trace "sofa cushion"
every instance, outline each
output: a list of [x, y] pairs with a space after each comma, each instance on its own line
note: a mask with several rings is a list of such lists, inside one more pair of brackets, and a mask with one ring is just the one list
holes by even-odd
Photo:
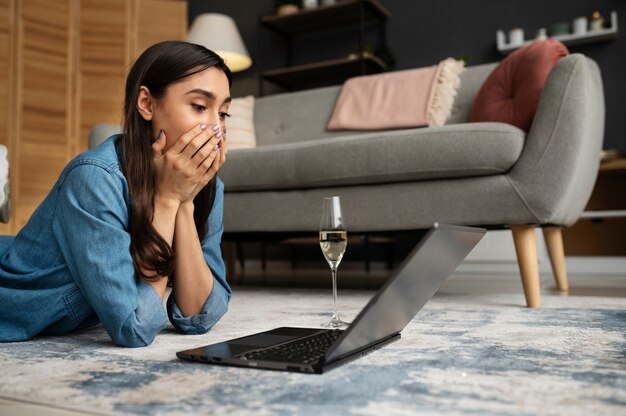
[[346, 136], [346, 131], [327, 131], [326, 127], [335, 103], [340, 92], [341, 86], [331, 86], [300, 91], [286, 92], [255, 98], [254, 121], [258, 147], [269, 145], [283, 144], [327, 138]]
[[476, 122], [493, 121], [513, 124], [528, 133], [538, 106], [542, 90], [548, 75], [557, 61], [561, 58], [569, 54], [567, 48], [559, 41], [552, 39], [534, 42], [527, 46], [517, 50], [503, 60], [490, 75], [480, 89], [473, 106], [471, 121]]
[[229, 112], [231, 116], [226, 121], [228, 148], [230, 150], [246, 148], [252, 148], [256, 147], [256, 138], [254, 124], [254, 111], [255, 97], [251, 95], [245, 97], [233, 98], [229, 107]]
[[347, 135], [342, 137], [266, 146], [229, 152], [227, 161], [221, 169], [220, 174], [227, 191], [243, 191], [311, 188], [333, 186], [400, 182], [501, 174], [508, 171], [517, 160], [521, 152], [525, 136], [524, 132], [513, 126], [500, 123], [468, 123], [422, 129], [412, 129]]
[[470, 122], [473, 104], [480, 88], [497, 65], [497, 63], [488, 63], [488, 64], [469, 66], [461, 75], [461, 81], [450, 115], [444, 124], [453, 124], [466, 123]]

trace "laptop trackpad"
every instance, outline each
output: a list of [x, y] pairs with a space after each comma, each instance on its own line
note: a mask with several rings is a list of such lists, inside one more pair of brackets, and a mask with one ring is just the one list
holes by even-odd
[[261, 334], [254, 335], [229, 342], [229, 343], [244, 346], [252, 346], [256, 348], [262, 348], [289, 341], [298, 338], [293, 336], [283, 335]]

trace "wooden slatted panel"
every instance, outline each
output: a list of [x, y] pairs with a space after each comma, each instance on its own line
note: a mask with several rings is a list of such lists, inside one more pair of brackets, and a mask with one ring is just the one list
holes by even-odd
[[132, 60], [136, 59], [145, 49], [152, 45], [161, 41], [170, 40], [184, 40], [187, 34], [187, 2], [179, 0], [136, 0], [135, 15], [135, 26], [136, 30], [134, 46], [134, 54], [131, 56]]
[[10, 109], [10, 83], [9, 79], [10, 73], [9, 66], [11, 61], [11, 35], [10, 31], [11, 13], [11, 0], [0, 0], [0, 143], [10, 147], [9, 138], [9, 123], [10, 117], [9, 113]]
[[78, 131], [78, 153], [88, 149], [88, 132], [95, 124], [108, 123], [120, 124], [122, 120], [125, 79], [129, 66], [128, 62], [130, 9], [130, 2], [123, 0], [83, 0], [79, 2], [78, 53], [78, 99], [77, 114], [79, 122]]
[[18, 2], [18, 41], [17, 66], [18, 92], [17, 155], [18, 173], [16, 191], [16, 225], [19, 229], [26, 223], [34, 210], [48, 193], [69, 159], [73, 133], [71, 117], [72, 99], [72, 81], [71, 31], [72, 25], [71, 0], [33, 0]]
[[[0, 0], [0, 144], [6, 145], [9, 152], [9, 159], [13, 156], [11, 135], [10, 131], [13, 114], [12, 103], [13, 90], [12, 73], [10, 65], [14, 61], [11, 59], [13, 50], [13, 35], [12, 25], [14, 12], [13, 7], [13, 0]], [[13, 223], [5, 224], [0, 223], [0, 234], [4, 235], [13, 233]], [[10, 162], [10, 170], [14, 164]]]
[[0, 142], [10, 146], [14, 222], [11, 226], [0, 225], [0, 232], [18, 232], [52, 187], [63, 168], [74, 155], [87, 149], [88, 130], [96, 123], [121, 123], [125, 78], [131, 64], [146, 47], [161, 40], [185, 38], [187, 29], [187, 2], [180, 0], [0, 0]]

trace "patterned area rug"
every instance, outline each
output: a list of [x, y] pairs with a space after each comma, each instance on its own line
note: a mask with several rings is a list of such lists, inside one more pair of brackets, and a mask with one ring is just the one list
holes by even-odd
[[[159, 335], [153, 345], [140, 349], [115, 348], [101, 326], [65, 337], [44, 337], [25, 343], [0, 344], [0, 397], [99, 414], [192, 415], [196, 414], [315, 415], [344, 414], [368, 415], [457, 414], [500, 414], [609, 415], [626, 414], [626, 298], [568, 297], [544, 293], [542, 310], [523, 309], [521, 295], [490, 294], [486, 295], [457, 294], [443, 290], [435, 296], [405, 329], [400, 341], [320, 376], [212, 366], [180, 361], [175, 356], [176, 351], [282, 326], [317, 326], [327, 318], [332, 298], [327, 289], [236, 289], [228, 315], [208, 334], [200, 336], [180, 336], [170, 329]], [[340, 310], [347, 319], [353, 318], [375, 292], [369, 291], [341, 291]]]

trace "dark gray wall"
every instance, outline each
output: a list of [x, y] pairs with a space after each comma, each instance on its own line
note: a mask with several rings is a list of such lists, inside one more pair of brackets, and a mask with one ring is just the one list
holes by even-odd
[[[397, 70], [429, 65], [449, 56], [468, 55], [470, 65], [501, 60], [502, 56], [496, 51], [495, 34], [498, 29], [507, 30], [513, 27], [522, 27], [527, 35], [534, 34], [541, 27], [549, 27], [554, 23], [572, 20], [575, 16], [588, 15], [598, 9], [607, 21], [611, 10], [617, 10], [622, 28], [626, 27], [626, 1], [622, 0], [486, 0], [478, 1], [456, 0], [379, 0], [393, 14], [387, 23], [387, 43], [397, 60]], [[626, 154], [626, 75], [626, 47], [623, 28], [617, 39], [605, 42], [569, 47], [570, 51], [586, 54], [597, 61], [603, 73], [607, 109], [606, 122], [605, 148], [615, 148]], [[189, 22], [199, 13], [214, 12], [227, 14], [235, 18], [254, 63], [251, 69], [235, 74], [234, 96], [258, 93], [257, 66], [260, 57], [257, 42], [258, 16], [273, 14], [273, 0], [189, 0]], [[301, 63], [338, 57], [350, 53], [356, 41], [355, 29], [339, 29], [328, 32], [302, 36], [295, 41], [294, 63]], [[285, 42], [280, 38], [264, 30], [263, 62], [265, 68], [276, 68], [285, 65]], [[375, 28], [370, 28], [368, 37], [375, 46]]]

